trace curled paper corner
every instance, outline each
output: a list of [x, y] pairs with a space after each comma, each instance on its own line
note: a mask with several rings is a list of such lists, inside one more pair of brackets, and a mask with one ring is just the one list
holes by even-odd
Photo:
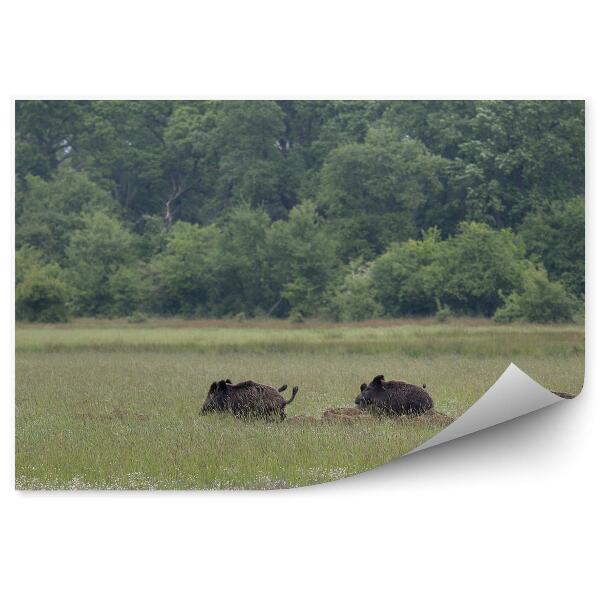
[[440, 432], [407, 454], [411, 454], [476, 432], [513, 419], [556, 403], [563, 399], [542, 386], [511, 362], [505, 371], [491, 387], [464, 413], [452, 423]]

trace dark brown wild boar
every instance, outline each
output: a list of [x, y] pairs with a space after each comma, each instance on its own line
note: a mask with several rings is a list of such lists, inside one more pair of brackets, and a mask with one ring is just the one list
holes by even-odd
[[404, 381], [385, 381], [384, 375], [377, 375], [370, 384], [363, 383], [360, 387], [360, 393], [354, 401], [360, 408], [383, 414], [402, 415], [418, 415], [430, 410], [433, 406], [432, 398], [424, 388]]
[[279, 392], [286, 390], [288, 385], [281, 386], [278, 390], [270, 386], [250, 381], [246, 381], [236, 384], [228, 383], [226, 379], [211, 384], [207, 397], [201, 409], [201, 413], [215, 411], [230, 412], [240, 418], [262, 418], [277, 417], [281, 420], [285, 419], [285, 407], [293, 401], [298, 391], [298, 387], [294, 386], [291, 397], [287, 402]]

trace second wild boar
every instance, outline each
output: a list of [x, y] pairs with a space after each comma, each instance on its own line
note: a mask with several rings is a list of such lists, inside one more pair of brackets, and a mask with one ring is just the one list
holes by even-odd
[[404, 381], [385, 381], [384, 375], [378, 375], [369, 384], [363, 383], [360, 388], [360, 393], [355, 400], [355, 404], [361, 408], [382, 414], [399, 415], [418, 415], [430, 410], [433, 406], [432, 398], [424, 388]]

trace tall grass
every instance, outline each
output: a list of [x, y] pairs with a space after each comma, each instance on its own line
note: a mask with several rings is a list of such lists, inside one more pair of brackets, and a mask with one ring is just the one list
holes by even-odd
[[474, 326], [463, 322], [456, 324], [398, 324], [393, 321], [383, 326], [361, 326], [284, 328], [242, 327], [196, 327], [182, 328], [137, 326], [125, 328], [108, 325], [104, 328], [88, 327], [21, 328], [17, 330], [16, 341], [17, 351], [64, 352], [105, 351], [136, 352], [142, 351], [218, 353], [225, 354], [250, 352], [264, 354], [276, 352], [318, 352], [340, 354], [382, 354], [394, 352], [416, 357], [426, 357], [449, 354], [473, 356], [490, 355], [507, 357], [522, 356], [565, 356], [583, 353], [583, 333], [579, 326], [504, 326], [492, 325]]
[[121, 329], [105, 323], [102, 327], [77, 323], [68, 328], [29, 327], [17, 329], [16, 468], [17, 488], [56, 488], [183, 489], [194, 488], [277, 488], [324, 482], [357, 473], [392, 460], [438, 432], [437, 423], [367, 419], [352, 423], [242, 422], [228, 415], [199, 416], [198, 410], [212, 381], [228, 377], [235, 381], [250, 378], [275, 385], [300, 385], [300, 392], [287, 411], [289, 415], [319, 416], [329, 406], [351, 406], [361, 383], [380, 373], [426, 384], [439, 411], [458, 417], [494, 382], [512, 360], [542, 384], [557, 389], [578, 393], [583, 381], [583, 329], [576, 327], [499, 327], [487, 324], [393, 324], [352, 327], [238, 327], [213, 325], [206, 327], [135, 326]]

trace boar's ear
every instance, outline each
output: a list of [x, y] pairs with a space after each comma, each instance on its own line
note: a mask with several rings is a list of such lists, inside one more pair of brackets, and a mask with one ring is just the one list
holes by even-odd
[[382, 387], [382, 383], [384, 379], [384, 375], [378, 375], [372, 380], [371, 385], [373, 385], [375, 387]]
[[213, 381], [209, 389], [209, 394], [210, 394], [214, 392], [217, 386], [217, 383]]
[[223, 380], [222, 380], [218, 382], [218, 390], [221, 391], [226, 391], [227, 389], [227, 385], [225, 381]]
[[233, 383], [232, 382], [230, 379], [226, 379], [225, 382], [229, 384]]
[[367, 386], [367, 384], [365, 383], [361, 383], [360, 388], [360, 390], [361, 392], [365, 390]]

